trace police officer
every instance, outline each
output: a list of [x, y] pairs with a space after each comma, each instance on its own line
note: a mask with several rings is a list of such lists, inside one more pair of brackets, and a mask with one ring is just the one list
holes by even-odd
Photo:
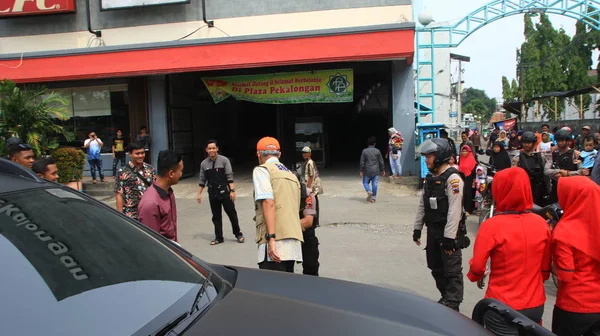
[[533, 200], [536, 205], [543, 206], [547, 204], [550, 191], [549, 187], [550, 183], [547, 177], [550, 173], [547, 167], [545, 158], [541, 153], [535, 152], [534, 146], [537, 141], [536, 135], [532, 131], [527, 131], [521, 136], [521, 141], [523, 149], [513, 160], [513, 166], [521, 167], [526, 171], [529, 177], [532, 192]]
[[308, 275], [318, 276], [319, 266], [319, 241], [316, 235], [315, 229], [319, 226], [318, 201], [315, 193], [312, 188], [308, 188], [302, 181], [300, 174], [296, 174], [301, 185], [300, 216], [300, 221], [302, 226], [303, 236], [302, 252], [303, 258], [302, 267], [303, 265], [303, 274]]
[[459, 233], [459, 226], [464, 225], [462, 209], [463, 182], [458, 173], [457, 169], [450, 167], [448, 163], [452, 153], [449, 143], [445, 139], [436, 138], [425, 140], [418, 151], [426, 157], [427, 168], [430, 172], [426, 178], [423, 195], [420, 201], [414, 226], [413, 239], [417, 246], [421, 246], [421, 233], [424, 225], [427, 225], [427, 233], [426, 252], [427, 264], [441, 294], [441, 299], [437, 302], [458, 311], [463, 298], [462, 253], [458, 243]]
[[572, 138], [569, 130], [563, 128], [555, 133], [554, 138], [558, 147], [552, 153], [552, 169], [550, 169], [550, 175], [554, 178], [552, 182], [551, 202], [554, 203], [558, 201], [557, 190], [558, 179], [564, 177], [584, 175], [589, 175], [589, 171], [586, 169], [579, 170], [575, 161], [577, 158], [575, 151], [568, 146]]

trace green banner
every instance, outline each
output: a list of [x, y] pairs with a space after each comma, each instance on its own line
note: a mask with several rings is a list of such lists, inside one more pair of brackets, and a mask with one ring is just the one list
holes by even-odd
[[302, 72], [280, 73], [256, 75], [201, 78], [216, 104], [232, 96], [236, 99], [259, 103], [272, 104], [317, 103], [340, 103], [353, 101], [353, 69], [337, 69], [335, 70], [323, 70]]

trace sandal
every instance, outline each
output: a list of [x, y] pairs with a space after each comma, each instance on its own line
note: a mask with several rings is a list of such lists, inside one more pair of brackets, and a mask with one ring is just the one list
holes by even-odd
[[375, 199], [371, 199], [370, 202], [370, 203], [374, 203], [377, 201]]
[[244, 236], [239, 236], [236, 238], [238, 243], [244, 243], [245, 241], [245, 240]]
[[216, 245], [220, 244], [224, 242], [224, 240], [218, 240], [216, 239], [212, 241], [211, 240], [210, 245]]

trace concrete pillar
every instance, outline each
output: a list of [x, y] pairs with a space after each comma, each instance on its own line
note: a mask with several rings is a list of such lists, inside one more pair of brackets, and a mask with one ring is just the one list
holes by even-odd
[[402, 167], [403, 175], [417, 175], [417, 161], [415, 161], [415, 134], [414, 97], [414, 89], [413, 70], [412, 66], [407, 65], [406, 61], [392, 61], [392, 121], [393, 127], [400, 131], [404, 139], [404, 143], [401, 161]]
[[156, 166], [159, 151], [169, 149], [167, 114], [167, 97], [166, 76], [152, 76], [148, 78], [148, 99], [149, 121], [149, 129], [151, 130], [152, 144], [151, 151], [152, 165]]

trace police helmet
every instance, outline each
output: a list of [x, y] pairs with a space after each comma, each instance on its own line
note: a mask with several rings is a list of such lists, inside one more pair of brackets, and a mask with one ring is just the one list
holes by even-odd
[[537, 142], [537, 138], [535, 134], [534, 133], [530, 131], [525, 131], [527, 132], [524, 132], [521, 138], [521, 142], [524, 143], [533, 143]]
[[434, 167], [439, 167], [444, 163], [446, 163], [450, 160], [452, 153], [449, 142], [445, 139], [439, 138], [432, 138], [424, 141], [419, 147], [418, 151], [421, 155], [425, 156], [429, 154], [436, 154], [436, 159], [434, 163]]
[[569, 140], [571, 139], [571, 135], [569, 131], [565, 129], [560, 129], [562, 130], [557, 131], [554, 136], [555, 141], [564, 140]]

